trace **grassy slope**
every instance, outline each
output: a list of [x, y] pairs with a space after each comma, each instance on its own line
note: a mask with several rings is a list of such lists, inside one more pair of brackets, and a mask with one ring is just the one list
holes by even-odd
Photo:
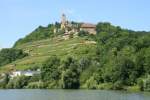
[[93, 55], [95, 54], [94, 49], [96, 47], [95, 44], [85, 43], [86, 39], [85, 41], [84, 39], [79, 37], [70, 39], [68, 40], [63, 40], [62, 38], [58, 37], [57, 38], [49, 39], [38, 41], [36, 41], [31, 43], [27, 43], [16, 47], [17, 48], [23, 49], [25, 52], [29, 52], [29, 56], [22, 59], [20, 59], [16, 61], [1, 68], [1, 71], [7, 71], [12, 69], [12, 65], [16, 64], [16, 65], [15, 69], [20, 70], [24, 70], [26, 69], [40, 64], [44, 61], [49, 57], [52, 55], [56, 55], [62, 58], [66, 57], [67, 56], [74, 56], [75, 58], [79, 58], [84, 56]]

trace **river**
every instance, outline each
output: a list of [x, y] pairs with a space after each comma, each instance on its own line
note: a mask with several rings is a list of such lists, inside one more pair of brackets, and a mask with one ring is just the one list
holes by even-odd
[[119, 91], [115, 91], [97, 90], [37, 90], [30, 90], [26, 89], [28, 90], [0, 90], [0, 100], [150, 100], [150, 93], [138, 92], [140, 93], [132, 93]]

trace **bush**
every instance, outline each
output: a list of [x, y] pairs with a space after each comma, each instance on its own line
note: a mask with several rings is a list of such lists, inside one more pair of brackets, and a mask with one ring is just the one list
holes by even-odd
[[123, 88], [123, 83], [120, 81], [118, 81], [114, 83], [113, 88], [113, 89], [118, 90], [124, 89]]
[[113, 84], [111, 83], [102, 83], [98, 85], [97, 88], [98, 89], [104, 89], [108, 90], [113, 89]]
[[21, 76], [11, 79], [7, 85], [7, 88], [16, 89], [20, 89], [25, 88], [28, 84], [30, 77], [22, 76]]
[[26, 87], [26, 88], [31, 89], [41, 89], [45, 88], [45, 84], [42, 82], [33, 82], [29, 83]]
[[2, 77], [0, 84], [0, 88], [4, 88], [3, 89], [7, 88], [7, 85], [9, 81], [9, 75], [7, 74], [6, 73], [3, 79]]
[[143, 81], [143, 85], [144, 91], [150, 91], [150, 75]]
[[78, 34], [78, 36], [82, 37], [90, 35], [89, 34], [89, 33], [85, 31], [80, 31]]
[[145, 90], [144, 89], [143, 84], [143, 79], [141, 78], [140, 77], [137, 81], [137, 85], [138, 85], [141, 91]]
[[90, 79], [86, 81], [85, 86], [85, 88], [92, 89], [96, 89], [98, 84], [97, 83], [95, 79], [93, 78], [95, 77], [90, 77]]

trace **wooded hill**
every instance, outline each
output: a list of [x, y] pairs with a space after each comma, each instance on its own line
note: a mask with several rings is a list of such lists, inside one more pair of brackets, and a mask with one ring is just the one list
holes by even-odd
[[[40, 77], [39, 77], [34, 80], [27, 79], [25, 84], [19, 88], [63, 88], [67, 89], [78, 88], [103, 89], [129, 89], [150, 91], [150, 76], [149, 78], [150, 72], [150, 33], [145, 31], [140, 32], [124, 29], [123, 29], [118, 26], [114, 26], [109, 23], [98, 23], [96, 28], [97, 34], [95, 35], [90, 35], [86, 32], [80, 31], [78, 37], [71, 37], [67, 40], [62, 39], [63, 31], [55, 34], [53, 32], [54, 27], [60, 27], [58, 23], [54, 25], [51, 24], [46, 27], [41, 27], [41, 26], [31, 33], [24, 38], [17, 41], [13, 48], [22, 50], [29, 55], [21, 59], [16, 59], [9, 64], [5, 65], [1, 67], [1, 71], [9, 71], [13, 69], [24, 70], [30, 69], [33, 70], [39, 68], [41, 69], [41, 73]], [[16, 88], [15, 86], [16, 79], [15, 82], [11, 82], [11, 86], [9, 80], [4, 88]], [[42, 80], [39, 84], [39, 80]]]

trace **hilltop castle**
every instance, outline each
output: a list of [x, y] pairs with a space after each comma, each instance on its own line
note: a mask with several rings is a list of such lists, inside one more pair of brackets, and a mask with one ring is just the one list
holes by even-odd
[[91, 23], [84, 23], [84, 22], [79, 24], [78, 22], [78, 24], [74, 22], [69, 22], [67, 19], [65, 14], [62, 14], [61, 19], [61, 30], [64, 30], [66, 32], [63, 34], [67, 35], [73, 33], [78, 33], [80, 31], [86, 31], [90, 34], [91, 34], [95, 35], [96, 33], [96, 25], [95, 25]]
[[62, 14], [61, 19], [61, 29], [65, 29], [68, 24], [66, 19], [66, 15], [64, 14]]

